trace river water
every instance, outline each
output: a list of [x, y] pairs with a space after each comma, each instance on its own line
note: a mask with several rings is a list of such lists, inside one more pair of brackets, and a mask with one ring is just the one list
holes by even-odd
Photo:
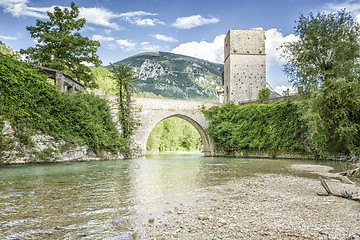
[[49, 164], [0, 167], [0, 239], [125, 239], [129, 239], [133, 231], [140, 231], [145, 228], [152, 217], [179, 205], [185, 205], [201, 204], [201, 200], [212, 194], [209, 187], [222, 185], [229, 181], [236, 180], [263, 173], [292, 174], [303, 174], [293, 172], [288, 168], [293, 164], [319, 164], [331, 166], [339, 171], [343, 170], [342, 164], [334, 162], [321, 162], [294, 160], [255, 159], [207, 157], [197, 154], [159, 154], [131, 160], [127, 160]]

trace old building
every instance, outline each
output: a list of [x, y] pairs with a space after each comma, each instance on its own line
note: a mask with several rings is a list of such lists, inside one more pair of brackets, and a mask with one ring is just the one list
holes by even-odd
[[255, 30], [249, 30], [231, 29], [227, 34], [224, 41], [224, 72], [223, 76], [224, 98], [224, 103], [231, 101], [238, 103], [255, 100], [258, 98], [258, 93], [261, 89], [266, 88], [265, 40], [265, 34], [263, 30], [253, 29]]

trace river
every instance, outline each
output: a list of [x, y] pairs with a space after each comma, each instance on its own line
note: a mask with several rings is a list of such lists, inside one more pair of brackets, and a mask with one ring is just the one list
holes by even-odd
[[[236, 158], [206, 157], [199, 154], [158, 154], [130, 160], [87, 162], [14, 166], [6, 166], [0, 167], [0, 239], [76, 239], [80, 238], [89, 239], [129, 239], [134, 231], [141, 232], [152, 218], [165, 211], [173, 210], [175, 206], [192, 206], [196, 204], [201, 204], [204, 198], [212, 197], [216, 198], [211, 190], [212, 186], [220, 186], [230, 181], [240, 181], [244, 178], [264, 173], [291, 175], [298, 175], [302, 174], [290, 170], [289, 166], [293, 164], [320, 164], [313, 161]], [[332, 162], [319, 162], [341, 171], [343, 167], [340, 163]]]

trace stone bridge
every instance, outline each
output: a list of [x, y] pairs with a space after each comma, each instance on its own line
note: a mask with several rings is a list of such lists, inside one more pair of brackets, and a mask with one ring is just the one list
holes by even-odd
[[203, 131], [208, 127], [209, 123], [200, 109], [204, 105], [206, 109], [207, 109], [213, 106], [218, 106], [222, 104], [218, 103], [205, 102], [193, 101], [174, 100], [164, 99], [136, 98], [135, 97], [134, 102], [140, 109], [138, 116], [141, 124], [138, 128], [135, 134], [135, 140], [140, 147], [141, 154], [144, 155], [146, 152], [146, 146], [148, 138], [151, 132], [156, 125], [163, 120], [172, 117], [177, 117], [185, 120], [195, 127], [201, 136], [204, 148], [204, 153], [207, 157], [213, 155], [213, 146], [212, 139]]
[[[223, 103], [178, 100], [141, 98], [134, 98], [134, 104], [141, 110], [136, 113], [141, 124], [138, 128], [134, 136], [136, 144], [139, 148], [141, 155], [146, 155], [146, 146], [148, 138], [151, 132], [156, 125], [163, 120], [172, 117], [177, 117], [185, 120], [194, 126], [201, 136], [204, 148], [204, 154], [207, 156], [213, 156], [213, 143], [211, 137], [203, 131], [209, 126], [209, 123], [205, 117], [201, 110], [203, 105], [207, 109], [213, 106], [221, 106]], [[292, 96], [288, 96], [269, 99], [264, 101], [264, 103], [272, 103], [282, 101], [293, 100], [297, 98], [297, 94]], [[117, 119], [117, 109], [114, 104], [117, 97], [105, 97], [111, 102], [112, 114], [116, 122]], [[256, 104], [260, 101], [250, 101], [239, 103], [241, 105]]]
[[[139, 150], [141, 155], [146, 155], [146, 147], [147, 141], [151, 132], [156, 125], [163, 120], [172, 117], [177, 117], [185, 120], [194, 126], [201, 136], [204, 148], [204, 153], [207, 157], [213, 155], [213, 143], [211, 137], [203, 131], [208, 127], [209, 123], [202, 112], [200, 107], [204, 106], [207, 109], [213, 106], [220, 106], [220, 103], [193, 101], [174, 100], [166, 99], [136, 98], [133, 99], [136, 108], [140, 110], [136, 114], [140, 122], [140, 125], [137, 130], [134, 137], [135, 143], [140, 149]], [[116, 122], [117, 119], [117, 108], [115, 102], [117, 98], [108, 96], [106, 97], [110, 102], [113, 117]]]

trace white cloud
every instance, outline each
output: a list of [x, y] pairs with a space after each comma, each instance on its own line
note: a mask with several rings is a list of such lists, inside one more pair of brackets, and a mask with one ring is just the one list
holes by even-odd
[[333, 3], [329, 3], [325, 4], [325, 10], [328, 11], [338, 11], [344, 9], [349, 12], [354, 16], [358, 23], [360, 23], [360, 2], [357, 0], [347, 0], [343, 2]]
[[107, 37], [100, 35], [93, 35], [91, 39], [94, 40], [102, 42], [107, 42], [114, 41], [116, 40], [112, 37]]
[[141, 46], [143, 50], [153, 52], [161, 50], [161, 47], [157, 45], [150, 45], [150, 43], [148, 42], [143, 42], [142, 41]]
[[132, 23], [139, 26], [155, 26], [157, 24], [165, 24], [157, 19], [153, 19], [147, 18], [143, 19], [137, 18], [139, 19], [135, 19], [130, 23]]
[[134, 49], [136, 45], [137, 44], [126, 39], [118, 39], [120, 40], [116, 40], [116, 44], [122, 49], [127, 50], [125, 51], [130, 51]]
[[325, 4], [325, 8], [328, 10], [333, 10], [337, 11], [342, 9], [346, 9], [346, 11], [355, 12], [360, 12], [360, 2], [356, 0], [347, 0], [343, 2], [333, 3], [327, 3]]
[[121, 17], [128, 18], [129, 20], [134, 17], [145, 16], [153, 15], [151, 16], [158, 15], [153, 13], [141, 11], [132, 11], [134, 12], [129, 12], [120, 14], [119, 16]]
[[78, 9], [80, 10], [79, 17], [81, 18], [85, 18], [87, 22], [96, 25], [107, 27], [114, 29], [121, 29], [121, 27], [117, 24], [111, 21], [112, 19], [121, 17], [119, 15], [115, 14], [110, 11], [106, 9], [96, 8], [86, 8], [82, 7]]
[[24, 16], [29, 16], [39, 18], [46, 18], [46, 11], [50, 11], [54, 8], [53, 7], [45, 8], [36, 8], [27, 6], [28, 0], [1, 0], [0, 2], [0, 6], [3, 7], [5, 12], [10, 12], [13, 16], [17, 17]]
[[85, 18], [89, 24], [90, 23], [106, 27], [117, 30], [122, 29], [119, 25], [111, 20], [118, 18], [139, 26], [154, 26], [157, 24], [164, 24], [157, 19], [153, 19], [149, 18], [142, 19], [143, 16], [153, 16], [158, 14], [141, 11], [136, 11], [118, 14], [116, 14], [106, 9], [98, 8], [86, 8], [82, 7], [80, 10], [80, 17]]
[[217, 18], [211, 18], [207, 19], [205, 18], [200, 15], [193, 15], [193, 16], [177, 18], [175, 22], [171, 25], [177, 28], [188, 29], [207, 24], [210, 24], [219, 22], [219, 19]]
[[175, 38], [160, 34], [157, 34], [153, 35], [149, 35], [157, 39], [158, 40], [164, 41], [167, 42], [178, 42]]
[[281, 86], [276, 86], [274, 89], [275, 91], [281, 95], [283, 95], [283, 92], [287, 90], [289, 90], [290, 95], [296, 94], [297, 92], [297, 88], [291, 86], [287, 86], [283, 85]]
[[277, 29], [273, 28], [266, 31], [265, 30], [266, 39], [265, 43], [266, 51], [266, 65], [268, 69], [276, 65], [280, 66], [286, 64], [285, 60], [280, 57], [282, 51], [279, 47], [285, 42], [294, 41], [298, 40], [298, 37], [293, 34], [288, 35], [284, 37], [282, 33]]
[[155, 16], [158, 14], [148, 12], [140, 11], [132, 11], [134, 12], [129, 12], [120, 14], [119, 16], [123, 18], [125, 20], [133, 24], [140, 26], [154, 26], [157, 24], [165, 24], [157, 19], [147, 18], [142, 19], [143, 16]]
[[[158, 14], [141, 11], [136, 11], [118, 14], [112, 12], [106, 9], [100, 8], [91, 8], [79, 7], [79, 17], [84, 18], [88, 21], [87, 22], [92, 24], [118, 30], [122, 28], [117, 23], [112, 20], [117, 18], [124, 20], [136, 25], [145, 26], [153, 26], [157, 24], [165, 24], [157, 19], [153, 19], [149, 18], [142, 19], [143, 16], [153, 16]], [[47, 18], [46, 12], [48, 11], [52, 12], [55, 6], [47, 7], [31, 7], [28, 0], [0, 0], [0, 7], [3, 7], [5, 12], [9, 12], [16, 17], [25, 16], [29, 16], [43, 19]], [[61, 8], [65, 8], [66, 7], [58, 6]]]
[[[134, 50], [137, 45], [137, 43], [130, 41], [132, 40], [124, 39], [116, 39], [113, 37], [109, 36], [105, 36], [97, 34], [91, 37], [92, 40], [96, 40], [101, 42], [102, 44], [105, 43], [109, 49], [114, 49], [119, 48], [125, 51], [130, 51]], [[146, 50], [148, 50], [144, 48], [149, 48], [150, 50], [151, 46], [147, 43], [149, 42], [145, 42], [144, 44], [141, 44], [143, 49]]]
[[212, 42], [208, 42], [204, 41], [198, 42], [192, 41], [194, 42], [189, 42], [181, 44], [177, 47], [170, 52], [174, 53], [186, 55], [198, 58], [207, 60], [213, 62], [219, 63], [223, 63], [223, 54], [224, 48], [223, 50], [225, 34], [221, 34], [223, 35], [216, 36]]
[[0, 39], [9, 40], [17, 40], [18, 38], [17, 37], [13, 37], [9, 36], [0, 35]]

